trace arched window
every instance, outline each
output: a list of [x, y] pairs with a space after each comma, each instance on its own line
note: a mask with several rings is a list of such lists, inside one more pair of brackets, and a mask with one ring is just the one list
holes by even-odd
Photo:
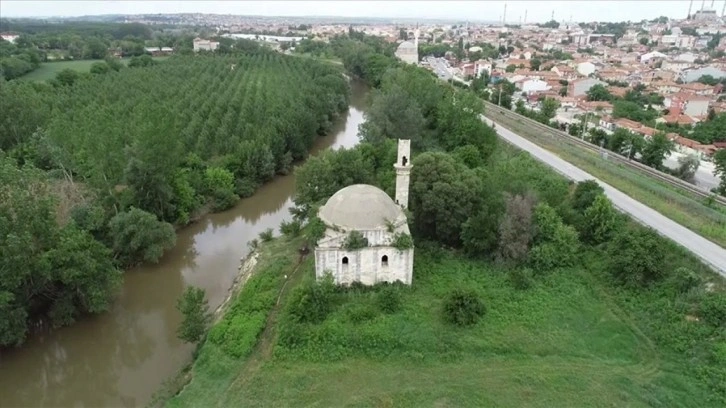
[[349, 260], [348, 257], [343, 257], [342, 259], [342, 263], [343, 265], [347, 265], [349, 264]]
[[383, 255], [381, 259], [382, 265], [384, 266], [388, 266], [388, 257], [387, 255]]
[[405, 166], [406, 166], [408, 161], [405, 155], [404, 157], [403, 155], [402, 160], [402, 165]]

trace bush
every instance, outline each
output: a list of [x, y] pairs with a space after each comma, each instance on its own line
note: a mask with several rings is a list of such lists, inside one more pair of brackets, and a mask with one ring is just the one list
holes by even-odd
[[726, 326], [726, 295], [722, 293], [716, 293], [712, 292], [705, 295], [702, 299], [699, 310], [699, 314], [707, 324], [717, 328], [722, 328]]
[[525, 196], [517, 196], [507, 196], [505, 200], [505, 212], [499, 226], [499, 234], [500, 238], [497, 258], [505, 262], [519, 263], [526, 259], [533, 234], [532, 219], [532, 212], [535, 202], [533, 197], [529, 195]]
[[351, 251], [367, 247], [369, 244], [367, 238], [363, 236], [361, 232], [354, 230], [349, 233], [345, 240], [343, 244], [343, 248]]
[[411, 235], [404, 233], [398, 233], [394, 234], [393, 241], [391, 245], [399, 251], [401, 251], [413, 248], [414, 244]]
[[327, 275], [324, 279], [316, 282], [311, 282], [301, 286], [292, 294], [288, 309], [288, 314], [296, 323], [322, 323], [332, 310], [333, 306], [333, 299], [336, 289], [331, 275]]
[[462, 326], [472, 325], [478, 322], [479, 318], [484, 315], [486, 308], [476, 292], [468, 290], [458, 289], [450, 293], [444, 301], [443, 310], [445, 320], [455, 325]]
[[680, 267], [675, 270], [673, 275], [670, 280], [669, 285], [671, 287], [678, 293], [688, 293], [691, 289], [699, 287], [703, 282], [702, 278], [692, 270], [684, 267]]
[[609, 240], [617, 226], [617, 214], [609, 199], [605, 195], [601, 194], [597, 196], [589, 207], [585, 209], [583, 217], [583, 223], [582, 234], [584, 240], [593, 244], [600, 244]]
[[273, 238], [273, 232], [272, 228], [269, 228], [259, 233], [259, 239], [263, 242], [268, 242], [272, 240]]
[[665, 266], [664, 247], [661, 239], [652, 230], [638, 227], [633, 230], [624, 230], [617, 234], [611, 242], [608, 249], [609, 269], [614, 278], [623, 284], [634, 286], [646, 286], [662, 278], [665, 274]]
[[346, 310], [346, 315], [348, 320], [352, 323], [361, 323], [373, 319], [377, 316], [378, 312], [377, 310], [369, 305], [353, 305]]
[[535, 210], [535, 219], [537, 232], [535, 236], [535, 245], [529, 253], [529, 263], [538, 270], [548, 270], [559, 267], [572, 266], [575, 262], [577, 250], [579, 244], [576, 231], [570, 226], [564, 224], [559, 216], [554, 209], [546, 204], [542, 203]]
[[400, 292], [398, 287], [394, 285], [384, 285], [376, 295], [376, 303], [378, 307], [382, 312], [390, 314], [396, 312], [400, 309], [401, 305], [401, 301]]
[[572, 207], [576, 210], [583, 212], [593, 203], [598, 196], [605, 194], [603, 189], [595, 180], [586, 180], [578, 183], [574, 191], [572, 201]]
[[301, 222], [298, 220], [293, 220], [288, 222], [286, 221], [282, 221], [280, 227], [280, 232], [287, 236], [296, 237], [300, 234], [301, 230]]
[[528, 268], [517, 268], [511, 269], [508, 273], [508, 279], [514, 288], [518, 290], [526, 290], [530, 288], [533, 284], [533, 271]]

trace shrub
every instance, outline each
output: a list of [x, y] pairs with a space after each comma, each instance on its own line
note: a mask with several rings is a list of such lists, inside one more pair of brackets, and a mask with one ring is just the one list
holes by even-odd
[[296, 237], [300, 234], [301, 230], [301, 222], [298, 220], [293, 220], [288, 222], [286, 221], [282, 221], [280, 227], [280, 232], [287, 236]]
[[609, 269], [614, 278], [624, 285], [645, 286], [662, 278], [665, 274], [665, 265], [664, 250], [661, 239], [651, 229], [639, 228], [632, 230], [624, 230], [617, 234], [611, 242], [608, 249]]
[[680, 267], [675, 270], [670, 280], [669, 285], [679, 293], [687, 293], [692, 289], [700, 286], [703, 282], [702, 278], [692, 270], [684, 267]]
[[443, 309], [445, 321], [460, 326], [472, 325], [478, 322], [479, 318], [486, 312], [485, 307], [483, 303], [476, 292], [462, 289], [457, 289], [450, 293], [444, 301]]
[[703, 296], [699, 309], [699, 313], [705, 322], [712, 326], [717, 328], [726, 326], [726, 294], [711, 292]]
[[367, 247], [369, 244], [367, 238], [363, 236], [361, 232], [354, 230], [349, 233], [345, 240], [343, 244], [343, 248], [347, 250], [355, 250]]
[[572, 207], [576, 210], [582, 212], [592, 204], [598, 196], [605, 194], [603, 189], [595, 180], [586, 180], [578, 183], [574, 191], [572, 201]]
[[259, 239], [263, 242], [268, 242], [272, 240], [273, 238], [273, 232], [272, 228], [269, 228], [259, 233]]
[[394, 247], [399, 251], [401, 251], [413, 248], [414, 244], [411, 235], [404, 233], [398, 233], [394, 234], [392, 245]]
[[518, 290], [526, 290], [530, 288], [533, 284], [533, 271], [528, 268], [513, 268], [508, 273], [508, 279], [514, 288]]
[[390, 314], [394, 313], [400, 309], [401, 305], [401, 300], [399, 288], [395, 285], [384, 285], [376, 295], [376, 303], [378, 307], [382, 312]]
[[536, 245], [531, 250], [529, 256], [529, 263], [538, 270], [548, 270], [559, 267], [564, 267], [573, 265], [575, 261], [578, 245], [578, 239], [576, 231], [570, 226], [564, 224], [559, 216], [554, 209], [546, 204], [542, 203], [535, 210], [536, 233], [535, 240]]
[[289, 305], [288, 314], [294, 322], [303, 323], [321, 323], [333, 309], [333, 296], [335, 292], [335, 287], [332, 276], [328, 274], [325, 278], [319, 281], [302, 285], [292, 294]]
[[325, 224], [316, 216], [310, 218], [310, 219], [306, 228], [305, 237], [309, 244], [316, 245], [319, 240], [323, 238], [325, 234], [326, 228]]
[[583, 226], [582, 230], [583, 239], [588, 242], [594, 244], [599, 244], [607, 241], [611, 238], [612, 234], [616, 229], [618, 220], [616, 211], [610, 201], [605, 195], [602, 194], [597, 196], [591, 205], [584, 211], [583, 218]]
[[359, 323], [374, 319], [377, 316], [378, 312], [377, 310], [369, 305], [353, 305], [346, 310], [346, 315], [348, 320], [352, 323]]

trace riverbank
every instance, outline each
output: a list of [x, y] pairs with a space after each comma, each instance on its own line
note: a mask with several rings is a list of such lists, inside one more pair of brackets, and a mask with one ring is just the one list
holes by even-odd
[[[300, 254], [304, 241], [302, 237], [289, 238], [281, 237], [260, 244], [242, 263], [239, 269], [239, 274], [225, 302], [215, 312], [214, 324], [209, 332], [206, 341], [199, 346], [196, 359], [186, 367], [157, 394], [150, 405], [157, 406], [178, 394], [184, 393], [187, 387], [205, 387], [223, 382], [225, 377], [234, 371], [221, 370], [225, 372], [209, 371], [199, 367], [214, 365], [232, 366], [237, 359], [249, 357], [254, 351], [258, 361], [269, 356], [274, 335], [272, 330], [275, 326], [276, 318], [282, 299], [301, 279], [301, 265], [309, 264], [311, 260]], [[256, 362], [251, 357], [245, 366], [250, 367]]]

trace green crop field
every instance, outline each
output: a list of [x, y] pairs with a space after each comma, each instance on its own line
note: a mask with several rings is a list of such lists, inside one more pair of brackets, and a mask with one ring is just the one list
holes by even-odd
[[[287, 406], [413, 407], [430, 406], [453, 407], [654, 406], [704, 407], [717, 406], [705, 384], [691, 373], [685, 355], [658, 345], [649, 332], [647, 320], [659, 318], [644, 312], [645, 307], [610, 286], [598, 271], [597, 260], [591, 259], [592, 270], [572, 268], [541, 277], [529, 290], [515, 290], [502, 269], [488, 262], [470, 260], [444, 250], [418, 249], [412, 288], [398, 287], [402, 307], [392, 314], [378, 310], [376, 290], [352, 290], [336, 293], [333, 310], [322, 323], [286, 327], [285, 311], [286, 291], [297, 281], [311, 281], [314, 274], [313, 260], [308, 258], [296, 274], [292, 272], [297, 264], [296, 244], [282, 238], [265, 245], [261, 259], [267, 259], [251, 283], [255, 288], [246, 286], [224, 320], [226, 337], [219, 339], [213, 328], [198, 357], [191, 371], [192, 380], [168, 405], [174, 407]], [[442, 320], [442, 299], [454, 288], [476, 289], [486, 304], [487, 313], [477, 325], [463, 328], [450, 326]], [[283, 289], [282, 274], [289, 274], [291, 281], [281, 293], [281, 305], [272, 308], [263, 332], [264, 321], [243, 305], [275, 304], [274, 288]], [[693, 327], [672, 329], [682, 322], [667, 322], [659, 331], [699, 330], [700, 323], [692, 322]], [[253, 300], [260, 281], [271, 283], [260, 298]], [[230, 331], [234, 324], [245, 330]]]
[[[19, 78], [20, 80], [43, 81], [54, 78], [57, 73], [65, 69], [72, 69], [81, 72], [89, 72], [91, 65], [102, 60], [79, 60], [75, 61], [63, 61], [42, 63], [37, 69]], [[160, 56], [152, 58], [155, 60], [161, 61], [170, 57], [164, 56]], [[120, 60], [126, 65], [131, 58], [124, 58]]]

